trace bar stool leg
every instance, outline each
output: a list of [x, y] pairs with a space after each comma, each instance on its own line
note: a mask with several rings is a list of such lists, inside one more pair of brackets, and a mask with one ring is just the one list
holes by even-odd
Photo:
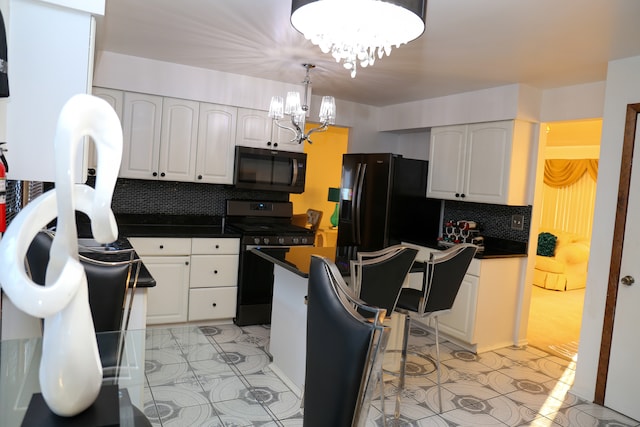
[[386, 418], [385, 402], [384, 387], [384, 372], [382, 367], [381, 366], [380, 380], [379, 378], [380, 385], [380, 389], [381, 409], [382, 415], [383, 427], [387, 427]]
[[441, 379], [440, 362], [439, 339], [439, 327], [438, 316], [434, 316], [435, 324], [436, 349], [436, 365], [437, 377], [438, 393], [439, 409], [439, 413], [442, 413], [442, 407], [441, 384]]
[[408, 339], [411, 319], [408, 313], [405, 316], [402, 347], [401, 352], [400, 370], [399, 377], [399, 384], [397, 393], [396, 398], [396, 406], [394, 415], [396, 420], [400, 418], [400, 410], [401, 396], [404, 388], [405, 382], [406, 363], [407, 355]]

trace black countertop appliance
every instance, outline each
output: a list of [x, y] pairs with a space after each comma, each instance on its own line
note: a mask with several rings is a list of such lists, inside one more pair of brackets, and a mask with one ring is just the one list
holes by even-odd
[[357, 251], [374, 251], [404, 241], [412, 242], [417, 244], [436, 241], [440, 228], [441, 200], [426, 198], [426, 188], [428, 168], [428, 161], [404, 158], [400, 155], [388, 153], [371, 153], [369, 154], [344, 154], [343, 161], [340, 196], [339, 217], [336, 262], [341, 269], [347, 268], [348, 260], [352, 258]]

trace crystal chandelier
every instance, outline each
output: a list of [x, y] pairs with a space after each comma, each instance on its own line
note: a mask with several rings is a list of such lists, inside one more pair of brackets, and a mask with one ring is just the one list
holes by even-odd
[[385, 55], [390, 55], [393, 46], [398, 47], [415, 39], [423, 33], [425, 28], [426, 0], [292, 0], [291, 24], [315, 45], [319, 46], [324, 53], [331, 53], [337, 62], [343, 61], [344, 68], [351, 70], [351, 77], [355, 78], [357, 65], [364, 67], [374, 64], [376, 57], [381, 58]]
[[[328, 126], [335, 123], [336, 109], [334, 97], [330, 96], [323, 96], [319, 113], [320, 125], [311, 129], [305, 134], [305, 124], [307, 112], [309, 111], [308, 100], [310, 83], [309, 71], [316, 66], [312, 64], [302, 64], [306, 70], [306, 74], [305, 78], [302, 82], [304, 86], [304, 102], [301, 103], [299, 92], [287, 92], [286, 104], [282, 96], [272, 96], [268, 115], [278, 127], [289, 130], [295, 133], [295, 137], [290, 140], [301, 143], [305, 140], [312, 144], [310, 137], [312, 133], [326, 130]], [[290, 116], [291, 127], [283, 124], [280, 121], [286, 115]]]

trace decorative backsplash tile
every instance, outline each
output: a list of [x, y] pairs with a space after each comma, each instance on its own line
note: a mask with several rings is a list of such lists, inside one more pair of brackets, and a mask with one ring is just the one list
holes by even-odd
[[240, 190], [228, 185], [221, 185], [183, 182], [118, 179], [114, 194], [112, 207], [115, 214], [155, 214], [178, 215], [201, 215], [224, 216], [227, 199], [240, 199], [288, 201], [288, 193]]
[[[528, 242], [532, 207], [530, 206], [510, 206], [452, 201], [445, 201], [443, 222], [450, 220], [472, 220], [478, 223], [481, 230], [481, 235], [520, 242]], [[513, 230], [511, 227], [511, 221], [512, 215], [522, 215], [524, 219], [523, 230]]]
[[44, 190], [44, 186], [42, 182], [36, 181], [29, 181], [7, 180], [6, 185], [6, 213], [7, 225], [10, 224], [17, 214], [21, 211], [25, 204], [42, 194]]

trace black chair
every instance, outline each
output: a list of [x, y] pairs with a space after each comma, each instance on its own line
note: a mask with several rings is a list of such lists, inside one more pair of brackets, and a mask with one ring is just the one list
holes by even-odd
[[[388, 316], [395, 310], [400, 293], [418, 253], [417, 249], [399, 245], [395, 245], [378, 251], [368, 252], [358, 252], [357, 259], [350, 261], [351, 283], [355, 295], [368, 304], [385, 309]], [[385, 407], [384, 384], [380, 380], [380, 393], [381, 407], [384, 417], [386, 413]], [[383, 425], [386, 425], [386, 418], [383, 418]]]
[[351, 282], [355, 295], [368, 304], [385, 309], [389, 316], [394, 310], [403, 285], [418, 253], [417, 249], [400, 245], [396, 245], [378, 251], [370, 252], [358, 252], [356, 260], [350, 260]]
[[[88, 287], [89, 302], [95, 332], [120, 331], [127, 330], [133, 297], [142, 260], [134, 257], [134, 250], [113, 250], [105, 251], [99, 248], [78, 247], [81, 252], [78, 257], [85, 270]], [[36, 235], [27, 252], [26, 267], [34, 283], [44, 285], [49, 256], [54, 234], [50, 231], [44, 230]], [[102, 361], [104, 378], [117, 378], [122, 355], [124, 334], [120, 333], [98, 334], [98, 346]], [[118, 259], [121, 261], [105, 261], [105, 259]]]
[[396, 405], [396, 419], [399, 415], [399, 398], [404, 387], [408, 338], [412, 313], [424, 318], [433, 317], [435, 325], [436, 353], [436, 361], [439, 407], [441, 413], [442, 409], [438, 316], [450, 311], [454, 303], [459, 290], [470, 264], [477, 251], [477, 246], [470, 244], [458, 244], [437, 254], [432, 253], [429, 260], [424, 263], [424, 272], [422, 289], [402, 288], [396, 308], [398, 312], [405, 314], [405, 324], [402, 349], [398, 398]]
[[[306, 365], [304, 391], [303, 427], [332, 427], [365, 426], [372, 396], [380, 377], [383, 354], [388, 340], [389, 328], [381, 324], [385, 314], [385, 309], [369, 306], [351, 294], [334, 263], [326, 258], [313, 255], [311, 260], [308, 284], [306, 355]], [[359, 310], [369, 313], [368, 319], [359, 314]]]

